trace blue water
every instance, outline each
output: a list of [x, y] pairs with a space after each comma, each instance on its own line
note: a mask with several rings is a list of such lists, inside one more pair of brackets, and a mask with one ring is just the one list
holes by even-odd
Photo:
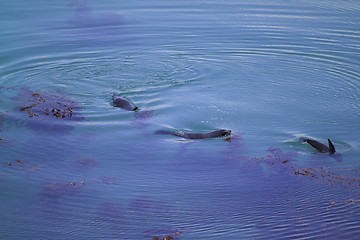
[[[1, 1], [0, 10], [0, 239], [171, 239], [354, 239], [358, 239], [360, 231], [360, 139], [360, 5], [357, 0], [325, 1], [230, 1], [114, 1], [52, 1], [36, 0], [32, 1]], [[221, 128], [232, 130], [231, 142], [220, 139], [188, 140], [170, 135], [155, 135], [156, 130], [208, 132]], [[319, 153], [309, 145], [299, 141], [303, 136], [326, 144], [329, 137], [334, 143], [337, 153], [333, 155]], [[121, 95], [142, 109], [135, 113], [112, 106], [111, 94]]]

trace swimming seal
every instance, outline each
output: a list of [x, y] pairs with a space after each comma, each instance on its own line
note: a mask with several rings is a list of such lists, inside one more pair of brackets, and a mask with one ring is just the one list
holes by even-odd
[[304, 142], [310, 143], [309, 144], [320, 152], [325, 153], [334, 154], [336, 151], [334, 146], [330, 139], [328, 139], [328, 141], [329, 147], [315, 140], [312, 140], [308, 138], [301, 138], [300, 140]]
[[171, 132], [172, 131], [161, 130], [155, 131], [155, 134], [165, 134], [177, 136], [187, 139], [197, 139], [214, 138], [230, 136], [231, 134], [231, 130], [221, 129], [219, 130], [214, 131], [207, 133], [189, 133], [181, 131]]
[[132, 103], [123, 98], [116, 96], [113, 94], [112, 96], [114, 105], [115, 107], [119, 107], [126, 110], [131, 111], [137, 111], [140, 109]]

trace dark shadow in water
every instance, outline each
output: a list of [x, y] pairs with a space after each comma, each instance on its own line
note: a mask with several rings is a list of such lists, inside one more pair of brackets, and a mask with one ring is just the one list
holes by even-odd
[[86, 156], [82, 157], [80, 157], [75, 160], [75, 168], [82, 172], [87, 172], [89, 170], [94, 168], [99, 165], [99, 160], [95, 158]]
[[67, 197], [68, 196], [70, 196], [78, 194], [84, 190], [84, 182], [75, 182], [65, 183], [57, 182], [53, 182], [45, 185], [42, 192], [39, 193], [40, 199], [44, 201], [52, 201], [52, 202], [56, 201], [60, 201]]
[[343, 162], [343, 158], [341, 154], [340, 153], [336, 153], [334, 154], [330, 154], [329, 156], [333, 158], [338, 162]]
[[135, 199], [129, 204], [129, 209], [133, 212], [135, 213], [137, 219], [144, 219], [142, 220], [148, 219], [152, 219], [156, 217], [165, 217], [168, 215], [169, 211], [169, 206], [166, 202], [157, 200], [155, 200], [147, 196], [140, 196]]
[[90, 6], [87, 0], [74, 0], [68, 4], [68, 6], [74, 8], [75, 12], [72, 19], [70, 20], [71, 24], [79, 28], [84, 28], [105, 27], [118, 27], [122, 25], [123, 21], [122, 17], [118, 14], [114, 12], [98, 13], [94, 12]]
[[128, 41], [129, 35], [125, 33], [123, 25], [124, 23], [122, 16], [115, 12], [100, 12], [90, 6], [87, 0], [74, 0], [67, 5], [75, 10], [73, 15], [69, 22], [69, 27], [67, 35], [71, 37], [64, 40], [80, 44], [82, 46], [92, 46], [96, 47], [103, 46], [107, 46], [111, 44], [118, 46], [127, 42], [131, 42], [133, 41]]
[[126, 225], [127, 221], [126, 220], [126, 210], [121, 204], [112, 202], [102, 202], [98, 208], [97, 213], [99, 220], [107, 222], [107, 223], [115, 226], [120, 227], [123, 225]]

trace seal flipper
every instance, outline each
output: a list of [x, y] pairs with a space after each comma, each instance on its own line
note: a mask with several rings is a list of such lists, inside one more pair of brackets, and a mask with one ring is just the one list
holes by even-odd
[[330, 154], [334, 154], [336, 151], [334, 146], [330, 139], [328, 139], [329, 146], [329, 150]]

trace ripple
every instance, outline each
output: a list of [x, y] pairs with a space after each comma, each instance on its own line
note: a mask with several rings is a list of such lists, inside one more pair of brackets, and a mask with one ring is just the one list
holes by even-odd
[[[52, 236], [56, 239], [71, 238], [133, 238], [174, 236], [180, 229], [186, 239], [286, 239], [333, 238], [356, 239], [359, 228], [358, 186], [348, 186], [358, 179], [355, 169], [357, 150], [356, 132], [360, 113], [359, 31], [357, 22], [360, 6], [353, 1], [323, 3], [305, 0], [300, 2], [209, 0], [144, 3], [139, 1], [122, 3], [100, 3], [75, 0], [67, 7], [62, 3], [33, 5], [30, 12], [22, 3], [8, 3], [4, 9], [2, 47], [0, 51], [0, 123], [7, 145], [0, 150], [4, 158], [1, 179], [3, 199], [13, 204], [4, 208], [3, 237], [35, 236], [33, 229], [39, 229], [35, 237]], [[47, 131], [26, 131], [25, 124], [13, 110], [25, 100], [19, 92], [22, 88], [58, 96], [67, 96], [81, 107], [81, 119], [60, 134]], [[175, 142], [153, 137], [154, 129], [165, 126], [170, 128], [196, 130], [214, 129], [222, 126], [244, 135], [237, 147], [224, 152], [229, 142], [218, 141], [196, 142]], [[295, 140], [299, 131], [301, 136], [312, 136], [319, 139], [333, 138], [339, 152], [343, 153], [345, 163], [339, 163], [324, 155], [312, 154]], [[111, 94], [120, 94], [139, 105], [140, 112], [129, 112], [112, 106]], [[35, 116], [33, 112], [20, 111], [27, 118]], [[326, 172], [319, 165], [332, 172], [326, 177], [319, 177]], [[340, 184], [330, 183], [333, 178], [344, 180]], [[300, 154], [296, 155], [287, 148], [296, 148]], [[284, 153], [278, 147], [268, 148], [282, 143]], [[14, 143], [7, 142], [13, 136]]]

